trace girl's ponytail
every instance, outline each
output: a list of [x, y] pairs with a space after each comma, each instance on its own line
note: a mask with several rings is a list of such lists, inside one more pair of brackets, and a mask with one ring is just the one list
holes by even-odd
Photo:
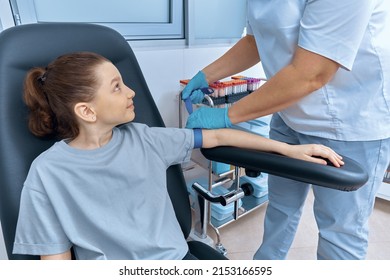
[[24, 87], [24, 100], [26, 104], [30, 110], [29, 121], [28, 123], [30, 131], [35, 135], [41, 137], [49, 136], [53, 136], [56, 132], [55, 123], [55, 116], [50, 106], [49, 101], [44, 89], [45, 78], [46, 70], [43, 68], [32, 68], [28, 73], [25, 80]]

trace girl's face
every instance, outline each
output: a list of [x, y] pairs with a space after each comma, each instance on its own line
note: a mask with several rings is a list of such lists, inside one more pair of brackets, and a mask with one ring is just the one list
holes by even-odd
[[97, 67], [96, 71], [99, 85], [94, 98], [91, 102], [96, 114], [96, 121], [104, 125], [114, 126], [132, 121], [135, 117], [133, 101], [135, 94], [135, 92], [126, 86], [123, 82], [120, 74], [117, 68], [111, 62], [104, 62]]

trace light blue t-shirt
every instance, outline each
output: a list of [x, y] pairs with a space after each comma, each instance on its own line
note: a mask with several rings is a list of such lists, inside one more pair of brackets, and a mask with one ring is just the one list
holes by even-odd
[[113, 136], [109, 143], [99, 149], [83, 150], [73, 148], [64, 141], [57, 142], [49, 149], [43, 153], [33, 162], [23, 188], [21, 199], [21, 205], [13, 253], [18, 254], [44, 255], [57, 254], [64, 252], [73, 246], [77, 259], [182, 259], [189, 249], [175, 215], [167, 190], [166, 181], [166, 169], [171, 165], [181, 163], [189, 160], [194, 143], [193, 130], [170, 128], [150, 128], [144, 124], [130, 123], [113, 129]]
[[384, 139], [390, 136], [390, 0], [344, 0], [340, 1], [328, 0], [248, 0], [248, 21], [247, 32], [255, 37], [264, 70], [269, 79], [285, 66], [291, 62], [297, 45], [312, 52], [319, 54], [337, 62], [341, 65], [334, 77], [327, 85], [304, 98], [300, 101], [279, 113], [287, 125], [298, 132], [310, 135], [344, 141], [362, 141]]

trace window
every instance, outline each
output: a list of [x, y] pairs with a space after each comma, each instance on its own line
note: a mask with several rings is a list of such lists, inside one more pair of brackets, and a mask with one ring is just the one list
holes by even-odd
[[183, 14], [183, 0], [112, 0], [108, 1], [98, 0], [23, 0], [11, 0], [13, 11], [17, 24], [21, 24], [41, 22], [81, 22], [102, 24], [117, 30], [128, 40], [163, 39], [184, 39]]
[[199, 44], [222, 43], [230, 43], [236, 41], [242, 36], [246, 23], [246, 0], [240, 0], [80, 0], [10, 0], [16, 25], [41, 22], [81, 22], [102, 24], [117, 30], [129, 41], [166, 40], [174, 39], [185, 40], [190, 45]]
[[187, 38], [190, 45], [196, 44], [221, 43], [236, 41], [241, 38], [246, 26], [246, 0], [188, 0], [188, 33]]
[[8, 0], [0, 0], [0, 32], [4, 29], [14, 26], [14, 21], [12, 15], [10, 4]]

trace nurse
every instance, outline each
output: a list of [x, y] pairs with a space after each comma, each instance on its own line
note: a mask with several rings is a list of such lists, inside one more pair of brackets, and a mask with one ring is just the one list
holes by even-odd
[[[365, 186], [354, 192], [345, 192], [313, 186], [315, 219], [319, 230], [317, 259], [364, 259], [367, 253], [368, 241], [368, 222], [374, 203], [376, 194], [390, 160], [390, 39], [390, 2], [385, 0], [346, 0], [342, 1], [322, 0], [313, 1], [301, 0], [282, 1], [248, 0], [247, 35], [222, 56], [195, 75], [183, 91], [183, 99], [190, 98], [195, 104], [204, 97], [200, 89], [213, 82], [235, 74], [247, 69], [261, 61], [268, 80], [266, 84], [229, 108], [201, 108], [188, 117], [187, 128], [220, 128], [273, 113], [270, 129], [270, 138], [294, 144], [315, 143], [323, 144], [354, 159], [365, 167], [370, 177]], [[254, 255], [254, 259], [285, 259], [295, 235], [310, 185], [269, 175], [269, 198], [264, 225], [265, 229], [261, 246]]]

